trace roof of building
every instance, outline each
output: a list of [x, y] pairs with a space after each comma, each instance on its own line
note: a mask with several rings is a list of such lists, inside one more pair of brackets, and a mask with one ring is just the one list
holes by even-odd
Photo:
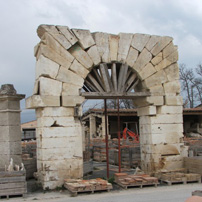
[[21, 130], [24, 129], [35, 129], [37, 126], [37, 122], [38, 121], [34, 120], [32, 121], [31, 121], [21, 124]]

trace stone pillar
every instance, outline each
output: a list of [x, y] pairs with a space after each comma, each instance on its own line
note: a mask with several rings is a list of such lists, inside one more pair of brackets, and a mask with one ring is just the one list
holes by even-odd
[[183, 157], [187, 156], [186, 148], [183, 142], [183, 125], [182, 110], [182, 106], [149, 106], [143, 107], [138, 109], [138, 114], [140, 117], [140, 141], [141, 149], [142, 169], [149, 173], [154, 172], [158, 170], [174, 170], [183, 168]]
[[90, 121], [90, 126], [89, 124], [90, 130], [90, 139], [92, 139], [96, 134], [96, 117], [91, 114], [90, 115], [90, 119], [89, 117]]
[[20, 100], [24, 98], [26, 96], [21, 94], [16, 94], [16, 90], [14, 89], [13, 85], [9, 84], [6, 84], [1, 86], [0, 93], [0, 169], [4, 169], [6, 164], [8, 166], [10, 159], [13, 158], [14, 162], [14, 163], [19, 165], [22, 161], [21, 156], [22, 152], [21, 147], [21, 140], [22, 136], [21, 132], [20, 109]]
[[64, 179], [71, 178], [82, 178], [83, 174], [82, 140], [82, 128], [81, 123], [78, 118], [74, 117], [74, 107], [47, 107], [43, 108], [36, 108], [37, 124], [36, 136], [37, 140], [37, 167], [39, 179], [38, 179], [42, 184], [43, 189], [53, 189], [63, 185]]

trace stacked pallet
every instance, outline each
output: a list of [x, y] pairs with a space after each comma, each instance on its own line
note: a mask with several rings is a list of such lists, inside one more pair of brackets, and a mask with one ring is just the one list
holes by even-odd
[[24, 171], [0, 171], [0, 198], [1, 196], [5, 196], [8, 198], [12, 195], [24, 195], [27, 191], [26, 176], [26, 172]]
[[102, 191], [106, 190], [108, 191], [112, 189], [112, 184], [107, 182], [107, 181], [100, 178], [96, 178], [98, 179], [85, 180], [67, 179], [65, 179], [64, 183], [64, 187], [70, 191], [72, 193], [76, 195], [77, 193], [82, 192], [90, 192], [94, 193], [94, 191]]
[[97, 146], [93, 146], [93, 157], [94, 161], [102, 162], [106, 161], [106, 147], [103, 145], [95, 145]]
[[161, 182], [164, 182], [168, 184], [168, 185], [172, 185], [174, 183], [181, 183], [186, 184], [188, 182], [197, 182], [201, 183], [201, 176], [200, 174], [190, 173], [184, 173], [176, 172], [172, 172], [170, 173], [162, 174], [161, 178]]
[[144, 174], [140, 174], [136, 175], [135, 174], [131, 175], [129, 175], [126, 173], [115, 173], [115, 182], [120, 186], [126, 189], [129, 187], [141, 187], [141, 188], [146, 185], [153, 185], [157, 186], [158, 184], [158, 179], [156, 177], [152, 177], [148, 175]]
[[202, 156], [198, 156], [196, 157], [185, 157], [184, 159], [184, 163], [185, 169], [188, 171], [186, 172], [192, 173], [196, 173], [202, 175]]

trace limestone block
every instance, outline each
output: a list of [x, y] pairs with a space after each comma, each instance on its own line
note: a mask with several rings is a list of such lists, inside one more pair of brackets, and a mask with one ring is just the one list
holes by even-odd
[[183, 123], [183, 119], [181, 114], [163, 114], [161, 115], [156, 115], [155, 117], [145, 116], [140, 116], [140, 123], [143, 124], [141, 123], [148, 124], [179, 124]]
[[138, 55], [138, 51], [132, 47], [130, 47], [128, 55], [126, 59], [126, 63], [131, 67], [133, 67], [134, 64], [137, 59]]
[[70, 48], [69, 51], [82, 65], [88, 69], [89, 69], [93, 66], [93, 62], [87, 53], [77, 44], [76, 44]]
[[155, 69], [158, 71], [163, 69], [167, 67], [172, 64], [167, 58], [166, 58], [162, 60], [159, 64], [155, 66]]
[[162, 60], [163, 59], [163, 55], [161, 51], [159, 54], [154, 57], [151, 61], [152, 64], [155, 65], [159, 64]]
[[159, 134], [176, 134], [174, 133], [178, 134], [176, 136], [179, 138], [183, 137], [182, 132], [183, 134], [183, 124], [155, 124], [151, 125], [149, 124], [145, 124], [145, 122], [141, 122], [140, 124], [140, 128], [141, 134], [146, 134], [150, 133]]
[[158, 144], [153, 146], [154, 150], [153, 149], [154, 153], [159, 153], [163, 156], [172, 155], [179, 155], [180, 153], [180, 148], [179, 144]]
[[[0, 142], [7, 141], [21, 141], [21, 131], [20, 125], [15, 125], [17, 126], [1, 126], [0, 129]], [[19, 133], [20, 135], [18, 135]]]
[[35, 95], [39, 95], [39, 79], [35, 80], [33, 91], [33, 93], [31, 94]]
[[86, 49], [90, 47], [95, 44], [95, 42], [89, 30], [75, 29], [71, 29], [72, 31], [78, 39], [79, 41], [79, 43], [83, 49]]
[[74, 146], [77, 146], [74, 144], [70, 144], [68, 145], [67, 143], [68, 147], [64, 148], [37, 148], [38, 152], [40, 153], [39, 157], [41, 158], [39, 159], [38, 157], [36, 158], [40, 160], [47, 161], [61, 160], [66, 159], [73, 158], [73, 154]]
[[160, 114], [182, 114], [183, 112], [183, 107], [181, 106], [162, 106], [157, 108], [157, 113]]
[[71, 84], [74, 84], [82, 87], [84, 82], [84, 79], [80, 76], [69, 70], [62, 66], [61, 66], [59, 70], [58, 74], [56, 78], [57, 80]]
[[123, 33], [119, 33], [119, 37], [120, 37], [119, 41], [118, 54], [118, 61], [123, 62], [125, 62], [128, 54], [131, 43], [133, 36], [133, 34]]
[[164, 103], [164, 97], [162, 96], [149, 96], [151, 97], [147, 97], [147, 102], [156, 106], [162, 106]]
[[60, 106], [60, 97], [58, 96], [46, 96], [35, 95], [28, 97], [26, 100], [26, 107], [27, 109], [31, 109], [43, 107], [52, 106], [52, 107], [56, 106]]
[[101, 59], [99, 53], [97, 49], [97, 48], [96, 44], [95, 46], [90, 47], [87, 52], [94, 64], [94, 65], [98, 65], [101, 61]]
[[178, 80], [179, 78], [179, 68], [177, 63], [175, 63], [171, 65], [164, 69], [164, 70], [167, 75], [167, 77], [169, 81]]
[[66, 137], [70, 138], [71, 137], [75, 137], [79, 135], [77, 134], [80, 134], [81, 129], [81, 125], [77, 123], [75, 123], [70, 126], [66, 127], [51, 127], [37, 128], [36, 131], [39, 137], [42, 136], [44, 138], [59, 138]]
[[42, 37], [43, 36], [45, 32], [47, 32], [51, 35], [66, 49], [70, 48], [71, 46], [71, 44], [62, 33], [59, 32], [55, 26], [51, 25], [40, 25], [37, 30], [38, 35], [41, 39]]
[[156, 113], [156, 107], [154, 106], [146, 106], [148, 107], [144, 107], [138, 108], [137, 112], [138, 116], [153, 115], [157, 114]]
[[165, 92], [165, 93], [169, 93], [178, 94], [180, 93], [181, 88], [179, 80], [174, 80], [176, 81], [167, 82], [163, 84]]
[[111, 35], [113, 34], [109, 35], [109, 41], [110, 55], [111, 61], [117, 61], [117, 57], [118, 53], [119, 42], [120, 36], [118, 35]]
[[178, 61], [178, 53], [177, 48], [175, 45], [176, 51], [173, 52], [166, 58], [169, 62], [170, 60], [171, 65], [172, 64]]
[[140, 70], [139, 74], [141, 78], [141, 80], [143, 80], [154, 74], [156, 71], [156, 70], [152, 64], [150, 63], [149, 63], [144, 67], [143, 67], [141, 71]]
[[48, 58], [53, 61], [59, 65], [61, 65], [67, 68], [68, 69], [70, 67], [71, 63], [72, 62], [70, 62], [60, 55], [55, 51], [47, 46], [48, 45], [41, 44], [40, 45], [37, 55], [37, 60], [39, 59], [40, 55], [44, 55], [47, 59]]
[[70, 107], [78, 105], [81, 105], [85, 99], [84, 97], [80, 96], [62, 96], [62, 106]]
[[182, 96], [173, 96], [169, 95], [167, 96], [166, 94], [165, 99], [165, 104], [170, 106], [171, 104], [171, 106], [180, 105], [180, 107], [183, 103], [183, 99]]
[[164, 104], [164, 100], [163, 96], [148, 96], [150, 97], [142, 98], [137, 98], [134, 100], [132, 101], [134, 102], [136, 106], [141, 107], [151, 105], [158, 106], [162, 106]]
[[161, 37], [160, 39], [156, 44], [151, 50], [152, 55], [156, 56], [156, 55], [164, 49], [173, 39], [172, 37]]
[[150, 51], [151, 51], [154, 46], [158, 43], [161, 38], [160, 36], [152, 35], [149, 40], [147, 44], [146, 45], [147, 50]]
[[138, 57], [133, 67], [137, 72], [141, 71], [141, 70], [145, 65], [146, 67], [147, 62], [148, 64], [152, 58], [152, 56], [150, 52], [146, 49], [144, 48], [143, 50]]
[[165, 94], [164, 89], [162, 85], [155, 85], [157, 86], [153, 86], [149, 88], [149, 89], [153, 96], [154, 95], [164, 95]]
[[89, 72], [88, 70], [75, 59], [71, 66], [70, 65], [70, 70], [71, 70], [78, 75], [85, 79]]
[[62, 92], [62, 82], [55, 80], [43, 77], [41, 77], [39, 78], [40, 86], [40, 95], [56, 96], [60, 96]]
[[74, 60], [74, 57], [62, 46], [48, 33], [45, 33], [42, 38], [42, 42], [52, 49], [68, 61], [71, 62]]
[[134, 34], [131, 45], [133, 47], [139, 51], [141, 52], [149, 40], [150, 39], [150, 35], [142, 34], [136, 33], [138, 34]]
[[66, 38], [73, 46], [78, 40], [72, 32], [67, 26], [56, 26], [59, 30]]
[[156, 73], [152, 75], [144, 80], [146, 86], [149, 87], [155, 86], [160, 84], [163, 83], [167, 82], [167, 78], [166, 73], [162, 70], [161, 70]]
[[172, 41], [163, 49], [163, 58], [165, 58], [171, 54], [172, 53], [176, 51], [176, 49]]
[[52, 117], [43, 117], [37, 118], [37, 127], [64, 127], [74, 125], [75, 121], [74, 122], [74, 117], [54, 117], [50, 116]]
[[40, 108], [36, 110], [36, 116], [37, 118], [44, 117], [51, 117], [49, 116], [57, 117], [57, 116], [61, 117], [65, 117], [74, 116], [74, 109], [73, 107], [69, 108], [65, 107], [46, 107], [44, 108]]
[[166, 170], [175, 170], [179, 169], [184, 168], [184, 167], [183, 163], [184, 165], [183, 160], [180, 161], [166, 161], [164, 167], [161, 169]]
[[3, 155], [1, 154], [10, 155], [21, 155], [22, 153], [21, 144], [21, 140], [19, 141], [15, 141], [17, 142], [11, 141], [9, 142], [5, 141], [7, 142], [2, 141], [4, 142], [0, 142], [1, 147], [0, 148], [0, 154]]
[[109, 43], [109, 34], [100, 32], [95, 32], [97, 33], [93, 33], [92, 35], [96, 43], [97, 48], [101, 58], [102, 62], [110, 63], [108, 62], [110, 62], [110, 58]]
[[63, 83], [63, 87], [62, 94], [63, 96], [68, 95], [79, 95], [79, 92], [81, 88], [80, 86], [75, 85], [67, 83]]
[[[45, 171], [49, 171], [66, 170], [70, 170], [71, 166], [75, 167], [79, 167], [82, 166], [82, 161], [80, 159], [76, 159], [76, 158], [74, 159], [66, 159], [50, 161], [43, 161], [39, 160], [39, 164], [42, 164], [42, 170]], [[69, 173], [68, 171], [67, 173]]]
[[44, 75], [48, 76], [52, 78], [56, 78], [57, 74], [58, 74], [59, 66], [58, 64], [51, 60], [47, 58], [42, 55], [41, 54], [37, 62], [36, 63], [36, 79], [43, 75]]
[[17, 101], [16, 103], [16, 100], [12, 100], [8, 99], [9, 100], [1, 100], [0, 105], [0, 110], [8, 110], [6, 109], [15, 110], [20, 110], [20, 102]]
[[0, 111], [0, 126], [19, 126], [20, 124], [20, 116], [19, 111], [12, 111], [14, 112], [10, 111], [9, 112], [7, 111]]
[[37, 56], [40, 45], [40, 43], [38, 43], [38, 44], [34, 46], [34, 56], [36, 57]]

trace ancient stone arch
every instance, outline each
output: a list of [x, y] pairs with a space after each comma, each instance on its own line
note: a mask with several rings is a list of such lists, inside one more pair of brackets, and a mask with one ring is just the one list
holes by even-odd
[[[183, 140], [182, 111], [182, 98], [180, 95], [179, 71], [177, 63], [178, 57], [177, 47], [173, 43], [173, 38], [165, 36], [157, 36], [142, 34], [137, 34], [121, 33], [117, 35], [98, 32], [92, 33], [88, 30], [70, 29], [65, 26], [39, 25], [37, 32], [41, 40], [35, 48], [36, 66], [36, 80], [34, 88], [33, 95], [26, 100], [26, 107], [36, 109], [37, 123], [37, 163], [39, 179], [42, 183], [44, 189], [48, 188], [52, 189], [63, 184], [64, 178], [78, 178], [82, 177], [82, 136], [81, 124], [78, 118], [81, 112], [81, 105], [85, 98], [80, 90], [86, 83], [89, 74], [95, 67], [118, 64], [122, 64], [124, 73], [124, 67], [128, 66], [133, 69], [140, 81], [135, 91], [145, 92], [144, 96], [140, 96], [136, 97], [135, 102], [138, 107], [138, 115], [140, 118], [140, 131], [142, 168], [147, 172], [154, 172], [158, 170], [165, 169], [169, 170], [183, 167], [182, 158], [187, 155], [185, 151]], [[97, 91], [97, 87], [93, 84], [95, 89], [90, 91]], [[107, 84], [103, 83], [103, 88], [105, 88]], [[122, 92], [125, 96], [129, 92]]]

